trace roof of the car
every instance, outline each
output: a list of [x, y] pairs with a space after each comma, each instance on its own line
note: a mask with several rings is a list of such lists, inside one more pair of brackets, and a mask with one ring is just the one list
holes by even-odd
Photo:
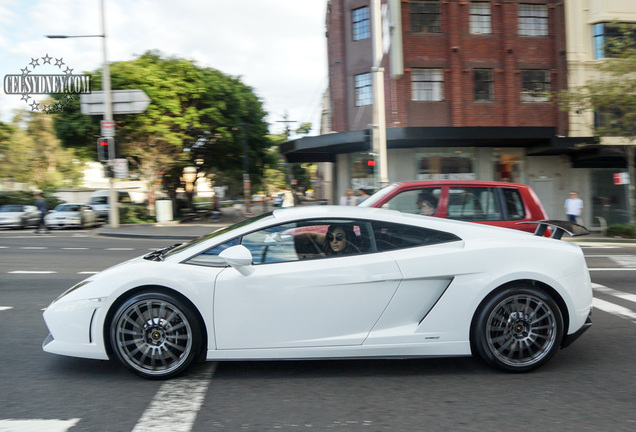
[[529, 188], [527, 185], [515, 183], [494, 181], [463, 180], [414, 180], [410, 181], [393, 182], [392, 185], [396, 185], [409, 187], [424, 186], [435, 186], [452, 185], [475, 186], [505, 187]]

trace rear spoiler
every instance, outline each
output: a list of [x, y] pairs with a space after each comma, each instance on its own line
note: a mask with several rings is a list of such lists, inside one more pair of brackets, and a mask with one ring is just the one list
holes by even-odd
[[559, 220], [538, 220], [540, 221], [520, 222], [516, 224], [538, 224], [538, 225], [533, 235], [540, 236], [544, 236], [549, 226], [550, 227], [554, 228], [552, 233], [551, 238], [560, 240], [564, 233], [566, 233], [572, 237], [587, 235], [591, 233], [588, 229], [581, 225], [567, 221]]

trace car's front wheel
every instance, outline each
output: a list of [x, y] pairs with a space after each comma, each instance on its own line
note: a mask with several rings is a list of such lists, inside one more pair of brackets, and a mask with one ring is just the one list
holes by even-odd
[[173, 377], [183, 372], [198, 355], [202, 346], [202, 333], [199, 321], [189, 306], [173, 296], [158, 292], [144, 292], [134, 296], [120, 306], [114, 316], [110, 329], [110, 340], [113, 351], [121, 363], [137, 375], [151, 379], [164, 379]]
[[555, 301], [543, 291], [527, 286], [509, 286], [488, 299], [480, 306], [471, 329], [471, 349], [489, 364], [499, 369], [511, 372], [524, 372], [536, 369], [546, 363], [557, 352], [563, 336], [564, 323], [561, 311]]

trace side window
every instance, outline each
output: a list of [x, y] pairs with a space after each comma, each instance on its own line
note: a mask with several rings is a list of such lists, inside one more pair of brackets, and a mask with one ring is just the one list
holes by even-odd
[[226, 264], [223, 259], [218, 257], [219, 254], [226, 249], [232, 246], [239, 244], [238, 239], [232, 239], [232, 240], [207, 250], [196, 256], [192, 258], [187, 261], [188, 264], [211, 266], [225, 266]]
[[467, 221], [490, 221], [503, 220], [502, 214], [499, 203], [497, 199], [495, 188], [481, 187], [451, 187], [449, 190], [448, 218]]
[[320, 219], [273, 226], [265, 229], [247, 234], [240, 239], [234, 239], [210, 249], [188, 260], [188, 264], [212, 266], [225, 266], [225, 261], [217, 256], [224, 250], [234, 245], [241, 244], [250, 250], [254, 264], [262, 264], [288, 262], [310, 259], [333, 257], [375, 252], [375, 245], [373, 241], [371, 224], [365, 221], [330, 219]]
[[400, 211], [405, 213], [418, 214], [429, 216], [435, 216], [439, 199], [441, 195], [441, 187], [430, 187], [428, 188], [424, 188], [405, 191], [395, 196], [387, 203], [383, 207]]
[[526, 214], [525, 209], [521, 195], [518, 189], [509, 189], [505, 188], [501, 190], [503, 191], [505, 205], [508, 213], [509, 220], [521, 220], [525, 218]]
[[378, 222], [373, 222], [373, 230], [378, 252], [381, 252], [407, 248], [431, 245], [462, 240], [454, 234], [424, 228], [392, 223]]

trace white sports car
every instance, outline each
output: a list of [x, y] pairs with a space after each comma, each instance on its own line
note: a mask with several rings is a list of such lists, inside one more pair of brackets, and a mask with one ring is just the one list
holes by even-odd
[[[460, 356], [476, 355], [498, 369], [515, 372], [531, 371], [547, 362], [560, 347], [567, 346], [591, 325], [592, 295], [590, 276], [579, 245], [543, 236], [547, 223], [540, 224], [537, 236], [525, 232], [401, 213], [393, 210], [331, 206], [316, 206], [277, 210], [212, 233], [182, 245], [165, 248], [131, 260], [91, 276], [60, 295], [43, 313], [50, 333], [42, 345], [45, 352], [96, 359], [116, 358], [134, 373], [147, 378], [169, 378], [183, 372], [194, 360], [318, 359], [391, 357]], [[580, 226], [564, 222], [554, 230], [557, 238], [565, 231], [585, 230]]]

